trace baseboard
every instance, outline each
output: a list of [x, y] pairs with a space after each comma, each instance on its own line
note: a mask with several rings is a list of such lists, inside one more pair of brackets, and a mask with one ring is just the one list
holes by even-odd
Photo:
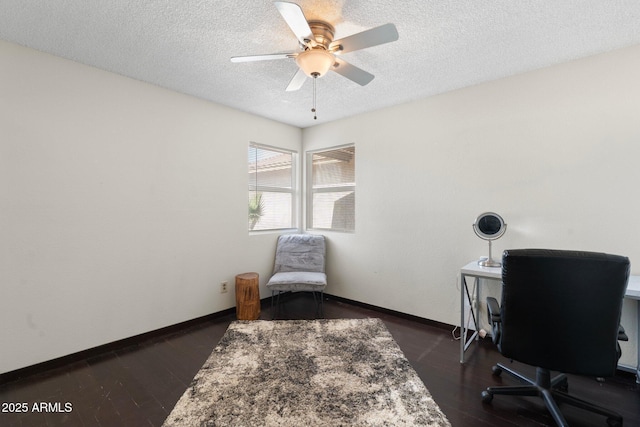
[[[235, 313], [235, 307], [231, 308], [165, 327], [130, 337], [105, 344], [50, 360], [15, 370], [0, 374], [0, 384], [4, 384], [47, 371], [104, 354], [110, 352], [122, 349], [151, 339], [181, 331], [190, 327]], [[266, 300], [262, 300], [260, 304], [265, 304]]]
[[[83, 360], [98, 356], [105, 353], [122, 349], [160, 336], [172, 334], [196, 325], [223, 317], [235, 313], [235, 306], [227, 309], [158, 329], [84, 350], [57, 358], [8, 372], [0, 374], [0, 384], [9, 383], [30, 376], [54, 369]], [[266, 308], [271, 304], [271, 297], [261, 299], [261, 307]], [[286, 295], [285, 298], [290, 298], [290, 295]]]
[[[0, 374], [0, 384], [4, 384], [80, 361], [138, 344], [145, 341], [165, 335], [172, 334], [191, 327], [235, 313], [234, 307], [183, 322], [127, 338], [102, 345], [61, 357], [26, 367]], [[325, 298], [364, 308], [381, 313], [387, 314], [421, 323], [430, 326], [449, 331], [456, 326], [389, 309], [358, 301], [329, 294], [325, 294]], [[620, 366], [617, 371], [626, 375], [636, 374], [634, 369]], [[261, 307], [265, 308], [271, 304], [271, 297], [261, 298]], [[296, 297], [296, 293], [287, 293], [282, 295], [288, 299]]]
[[327, 298], [368, 309], [382, 313], [387, 314], [406, 319], [448, 331], [452, 330], [456, 326], [445, 323], [436, 321], [418, 316], [413, 315], [394, 310], [389, 309], [350, 299], [329, 294], [325, 294], [326, 299]]
[[[235, 313], [235, 307], [231, 308], [172, 325], [162, 328], [119, 340], [74, 353], [50, 360], [15, 370], [0, 374], [0, 384], [9, 383], [30, 376], [58, 368], [80, 361], [138, 344], [145, 341], [165, 335], [169, 335], [199, 324]], [[449, 329], [453, 326], [442, 323], [357, 301], [328, 294], [324, 294], [326, 298], [369, 309], [375, 311], [401, 317], [444, 329]], [[271, 297], [261, 298], [261, 307], [266, 308], [271, 305]], [[301, 294], [286, 292], [281, 295], [285, 300], [293, 298]]]

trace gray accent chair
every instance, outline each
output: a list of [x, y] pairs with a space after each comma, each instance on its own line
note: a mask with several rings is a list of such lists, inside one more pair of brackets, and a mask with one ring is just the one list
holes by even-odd
[[[301, 291], [312, 292], [316, 303], [316, 315], [323, 317], [323, 304], [324, 290], [327, 284], [325, 270], [326, 248], [324, 236], [308, 234], [286, 234], [278, 237], [273, 274], [266, 286], [271, 292], [271, 302], [273, 317], [275, 318], [279, 308], [280, 296], [281, 292], [296, 292]], [[276, 299], [275, 310], [274, 307], [274, 299]]]

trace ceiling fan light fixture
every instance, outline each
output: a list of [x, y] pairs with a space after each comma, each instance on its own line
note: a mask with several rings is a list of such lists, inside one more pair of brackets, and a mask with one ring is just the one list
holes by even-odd
[[322, 77], [327, 73], [335, 61], [334, 56], [330, 53], [323, 49], [311, 49], [300, 53], [296, 57], [296, 62], [306, 75], [310, 77]]

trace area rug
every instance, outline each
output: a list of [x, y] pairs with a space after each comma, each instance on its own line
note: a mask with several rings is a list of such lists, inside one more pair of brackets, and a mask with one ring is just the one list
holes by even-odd
[[243, 321], [233, 322], [164, 423], [164, 427], [177, 426], [290, 426], [294, 427], [349, 426], [451, 426], [380, 319], [351, 319], [323, 320], [260, 321]]

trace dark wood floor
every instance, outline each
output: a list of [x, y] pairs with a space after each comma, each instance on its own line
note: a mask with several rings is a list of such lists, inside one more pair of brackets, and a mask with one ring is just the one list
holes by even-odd
[[[0, 385], [1, 426], [160, 426], [235, 316], [229, 315], [220, 318], [207, 320], [182, 330], [48, 371]], [[481, 402], [480, 393], [486, 386], [498, 384], [515, 384], [514, 379], [492, 377], [491, 366], [498, 361], [508, 363], [495, 349], [489, 340], [471, 346], [465, 366], [459, 364], [459, 341], [454, 340], [450, 330], [335, 300], [327, 300], [325, 304], [325, 318], [350, 318], [379, 317], [383, 320], [437, 402], [454, 426], [534, 426], [555, 425], [539, 399], [497, 396], [489, 406]], [[579, 397], [593, 401], [623, 414], [625, 426], [640, 426], [640, 391], [632, 374], [621, 374], [602, 383], [590, 378], [569, 377], [570, 392]], [[312, 298], [299, 294], [285, 302], [282, 316], [287, 318], [308, 318], [314, 307]], [[606, 426], [605, 419], [573, 408], [561, 407], [571, 426]], [[28, 413], [8, 413], [11, 403], [28, 403]], [[33, 412], [33, 403], [44, 402], [58, 413]], [[264, 308], [261, 318], [271, 319], [270, 309]], [[532, 369], [514, 364], [531, 375]], [[71, 412], [65, 412], [67, 402], [71, 407]]]

